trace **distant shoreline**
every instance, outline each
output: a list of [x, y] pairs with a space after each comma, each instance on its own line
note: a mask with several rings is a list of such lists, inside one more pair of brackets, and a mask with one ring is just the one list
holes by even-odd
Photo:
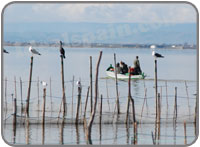
[[[64, 45], [62, 46], [69, 48], [122, 48], [139, 49], [150, 49], [152, 44], [150, 45], [151, 44], [115, 44], [97, 43], [64, 43]], [[59, 44], [57, 43], [37, 43], [39, 42], [30, 43], [10, 42], [7, 42], [3, 43], [3, 46], [28, 46], [45, 47], [59, 47]], [[197, 48], [196, 45], [180, 44], [153, 44], [154, 45], [159, 49], [195, 49]]]

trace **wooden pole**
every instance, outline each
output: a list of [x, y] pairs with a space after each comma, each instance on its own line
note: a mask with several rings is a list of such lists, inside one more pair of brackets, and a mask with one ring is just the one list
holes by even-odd
[[22, 117], [23, 109], [23, 97], [22, 88], [23, 90], [22, 85], [22, 81], [20, 76], [20, 88], [21, 100], [21, 115]]
[[158, 112], [157, 108], [158, 106], [157, 102], [158, 104], [157, 99], [157, 60], [155, 58], [154, 62], [155, 60], [155, 92], [156, 106], [156, 121], [157, 119], [157, 110]]
[[160, 99], [160, 93], [158, 93], [158, 123], [157, 121], [158, 129], [158, 140], [160, 140], [160, 125], [161, 121], [160, 123], [161, 115], [161, 99], [160, 101], [161, 97]]
[[134, 125], [134, 142], [133, 143], [134, 145], [137, 144], [137, 122], [135, 122]]
[[195, 134], [197, 137], [197, 133], [198, 131], [196, 129], [197, 123], [198, 117], [197, 119], [198, 114], [198, 110], [197, 109], [198, 104], [197, 101], [198, 103], [197, 98], [197, 94], [196, 96], [195, 109], [195, 115], [194, 120]]
[[96, 111], [97, 102], [98, 88], [98, 80], [99, 68], [102, 55], [102, 51], [100, 51], [100, 53], [96, 68], [96, 72], [95, 83], [95, 96], [93, 109], [92, 114], [90, 117], [90, 120], [89, 120], [87, 129], [86, 134], [86, 138], [88, 143], [91, 144], [92, 144], [91, 135], [92, 123], [93, 123]]
[[187, 142], [187, 138], [186, 127], [186, 121], [184, 121], [184, 137], [185, 135], [184, 139], [184, 143], [186, 146]]
[[44, 88], [43, 91], [43, 102], [42, 115], [42, 124], [44, 127], [45, 123], [45, 113], [46, 99], [46, 88]]
[[155, 139], [153, 133], [154, 132], [151, 132], [152, 136], [153, 145], [155, 145]]
[[28, 92], [26, 106], [26, 117], [29, 117], [29, 107], [30, 95], [31, 89], [32, 75], [33, 61], [33, 56], [31, 56], [30, 70], [29, 81]]
[[53, 108], [52, 95], [52, 88], [51, 84], [52, 86], [51, 81], [51, 76], [50, 79], [50, 86], [49, 84], [50, 88], [49, 86], [50, 90], [50, 94], [51, 106], [51, 117], [52, 115]]
[[14, 99], [13, 112], [13, 126], [16, 126], [17, 118], [16, 120], [17, 108], [17, 102], [15, 97]]
[[190, 110], [190, 104], [189, 99], [188, 88], [186, 80], [185, 83], [186, 93], [187, 97], [188, 107], [189, 119], [190, 117], [190, 113], [191, 115]]
[[59, 56], [61, 57], [61, 75], [62, 85], [63, 99], [62, 97], [63, 101], [62, 99], [63, 103], [63, 117], [65, 117], [66, 109], [65, 111], [66, 105], [66, 101], [65, 92], [64, 79], [64, 69], [63, 56]]
[[78, 87], [78, 94], [77, 105], [76, 118], [75, 124], [77, 125], [78, 124], [79, 116], [79, 112], [81, 99], [81, 92], [82, 88], [80, 84]]
[[73, 99], [74, 95], [74, 78], [75, 78], [73, 74], [72, 83], [72, 111], [71, 109], [72, 117], [72, 124], [73, 122], [73, 105], [74, 105], [73, 101], [74, 97]]
[[39, 93], [39, 78], [38, 76], [37, 87], [38, 100], [37, 107], [38, 105], [38, 113], [39, 111], [39, 107], [40, 109], [39, 104], [39, 96], [40, 98]]
[[43, 102], [42, 115], [42, 144], [44, 144], [45, 128], [45, 112], [46, 98], [46, 88], [44, 88], [43, 91]]
[[147, 88], [145, 88], [144, 95], [144, 99], [142, 107], [141, 113], [140, 126], [141, 126], [142, 117], [145, 103], [146, 97]]
[[176, 121], [177, 117], [177, 87], [175, 87], [175, 96], [174, 109], [174, 118]]
[[84, 121], [86, 119], [86, 115], [87, 105], [89, 93], [90, 87], [89, 85], [88, 88], [86, 98], [85, 104], [84, 115]]
[[92, 75], [92, 56], [90, 56], [90, 95], [91, 99], [90, 100], [91, 109], [91, 113], [92, 115], [93, 105], [93, 88]]
[[107, 100], [109, 111], [110, 113], [110, 109], [109, 96], [109, 92], [108, 88], [107, 79], [106, 80], [106, 88], [107, 96]]
[[7, 112], [7, 78], [5, 78], [5, 112]]
[[99, 117], [99, 124], [101, 127], [102, 119], [102, 103], [103, 97], [101, 93], [101, 95], [100, 108], [99, 114], [100, 112]]
[[167, 85], [167, 81], [165, 81], [166, 91], [166, 103], [167, 107], [166, 111], [166, 115], [168, 115], [168, 105], [169, 107], [168, 102], [168, 94]]
[[28, 146], [29, 142], [30, 135], [29, 124], [29, 120], [30, 119], [26, 118], [26, 143]]
[[116, 89], [116, 98], [117, 110], [117, 114], [120, 114], [120, 108], [119, 99], [118, 86], [118, 82], [116, 68], [116, 55], [114, 52], [114, 59], [115, 71], [115, 75]]

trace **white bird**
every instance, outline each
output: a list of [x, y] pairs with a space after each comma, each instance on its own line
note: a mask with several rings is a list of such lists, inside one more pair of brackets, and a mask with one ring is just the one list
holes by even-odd
[[153, 56], [156, 58], [164, 58], [164, 56], [160, 55], [162, 54], [156, 53], [153, 49], [152, 53], [152, 57]]
[[79, 87], [81, 87], [81, 82], [79, 81], [77, 81], [76, 85]]
[[44, 81], [39, 82], [41, 83], [43, 87], [47, 87], [47, 83]]
[[34, 54], [41, 55], [37, 50], [32, 48], [32, 46], [29, 47], [29, 52], [33, 54], [32, 55]]

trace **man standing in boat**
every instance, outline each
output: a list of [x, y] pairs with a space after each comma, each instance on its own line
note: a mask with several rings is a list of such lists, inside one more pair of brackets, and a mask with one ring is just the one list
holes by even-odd
[[142, 73], [140, 66], [139, 57], [137, 55], [136, 58], [134, 62], [134, 72], [136, 73], [133, 73], [137, 75]]

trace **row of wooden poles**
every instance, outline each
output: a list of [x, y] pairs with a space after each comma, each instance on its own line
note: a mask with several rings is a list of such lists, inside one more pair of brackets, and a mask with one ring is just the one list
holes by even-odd
[[[88, 144], [92, 144], [91, 135], [92, 126], [95, 116], [97, 104], [98, 94], [98, 82], [99, 68], [102, 55], [102, 51], [100, 51], [100, 52], [96, 67], [96, 71], [94, 95], [94, 101], [93, 103], [92, 74], [92, 58], [90, 55], [90, 86], [88, 87], [85, 105], [84, 118], [84, 122], [85, 134], [88, 141]], [[160, 122], [161, 114], [160, 94], [157, 91], [157, 61], [155, 58], [155, 87], [156, 109], [155, 128], [155, 132], [152, 138], [154, 144], [158, 139], [159, 141], [160, 132], [160, 128], [161, 120]], [[129, 74], [128, 87], [128, 98], [127, 105], [126, 120], [126, 124], [128, 124], [130, 119], [129, 116], [130, 103], [131, 104], [133, 125], [134, 143], [135, 144], [137, 144], [137, 126], [138, 122], [136, 121], [134, 100], [131, 95], [131, 74]], [[65, 121], [66, 111], [66, 98], [64, 82], [64, 69], [63, 56], [61, 56], [61, 69], [62, 91], [62, 104], [61, 102], [63, 115], [61, 124], [64, 125]], [[27, 98], [26, 103], [26, 121], [29, 125], [29, 107], [31, 88], [32, 77], [33, 63], [33, 56], [31, 56], [30, 70], [29, 81]], [[115, 71], [116, 93], [116, 99], [117, 119], [121, 111], [120, 110], [119, 98], [118, 89], [118, 82], [116, 70]], [[81, 86], [79, 86], [78, 89], [78, 100], [77, 107], [75, 124], [78, 125], [79, 123], [79, 110], [81, 98]], [[42, 125], [44, 129], [45, 123], [45, 116], [46, 94], [46, 88], [44, 88], [43, 91], [43, 98], [42, 119]], [[91, 114], [88, 122], [87, 123], [86, 116], [86, 112], [89, 93], [90, 91], [90, 96]], [[174, 114], [174, 121], [176, 124], [177, 114], [177, 88], [175, 88], [175, 93]], [[14, 110], [13, 125], [17, 126], [16, 125], [16, 116], [17, 112], [16, 103], [16, 99], [15, 97], [14, 106]], [[99, 123], [101, 126], [102, 116], [102, 98], [103, 96], [101, 95], [100, 112], [100, 116]], [[114, 59], [115, 69], [116, 67], [116, 54], [114, 54]], [[195, 111], [197, 114], [197, 106], [196, 104]], [[197, 119], [195, 114], [195, 124]], [[15, 87], [15, 92], [16, 90], [16, 85]], [[61, 111], [61, 106], [60, 108], [60, 113]]]

